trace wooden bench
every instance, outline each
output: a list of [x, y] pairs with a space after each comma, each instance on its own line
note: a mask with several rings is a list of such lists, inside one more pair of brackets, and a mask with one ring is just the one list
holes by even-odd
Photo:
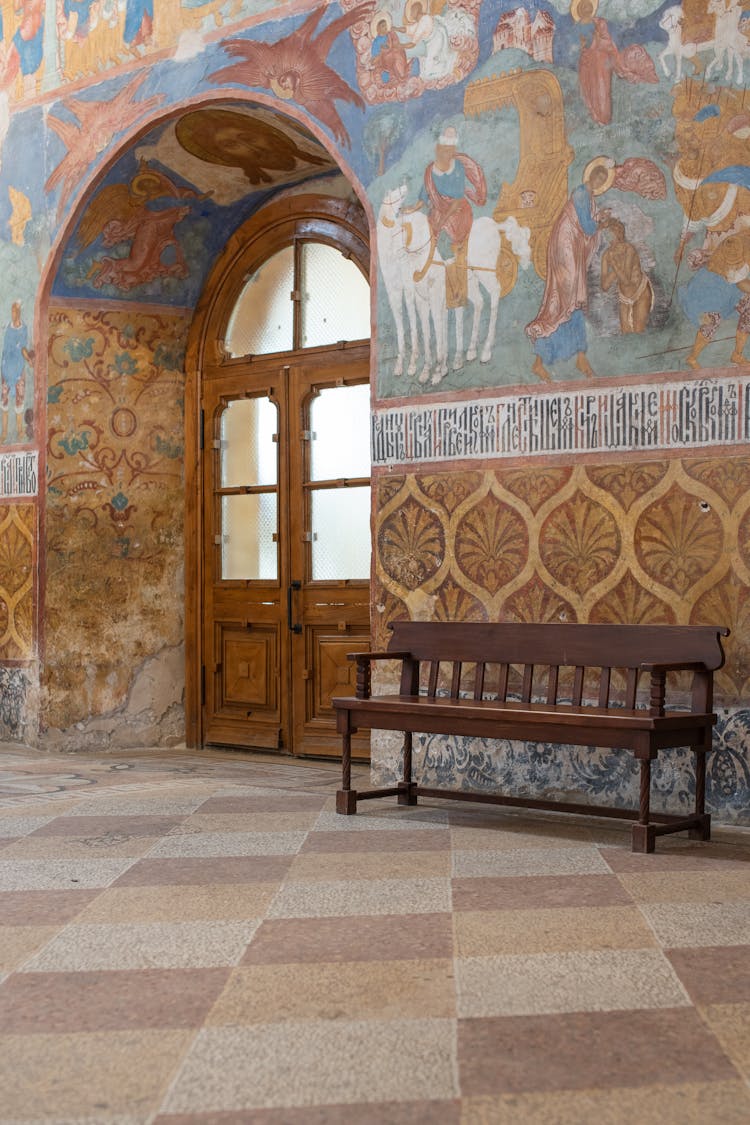
[[[725, 662], [721, 639], [730, 632], [727, 628], [707, 626], [421, 622], [393, 622], [388, 651], [349, 654], [357, 664], [356, 696], [332, 699], [343, 744], [342, 788], [337, 792], [336, 807], [340, 814], [354, 814], [359, 800], [396, 795], [400, 804], [414, 805], [419, 797], [460, 799], [635, 820], [632, 831], [632, 851], [653, 852], [656, 836], [687, 830], [692, 838], [710, 839], [710, 815], [705, 813], [705, 756], [711, 749], [716, 715], [712, 712], [713, 672]], [[626, 749], [640, 762], [640, 800], [638, 810], [421, 786], [412, 776], [412, 737], [414, 732]], [[351, 789], [351, 736], [359, 728], [404, 731], [403, 778], [396, 786], [358, 791]], [[650, 812], [651, 764], [660, 750], [689, 746], [695, 754], [695, 812], [682, 816]], [[371, 694], [371, 672], [374, 661], [400, 661], [399, 691], [395, 694]]]

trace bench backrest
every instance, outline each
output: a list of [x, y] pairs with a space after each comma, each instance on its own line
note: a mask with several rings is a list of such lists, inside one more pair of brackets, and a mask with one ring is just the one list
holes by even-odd
[[694, 672], [692, 686], [693, 708], [711, 708], [711, 673], [723, 665], [724, 655], [721, 640], [730, 630], [716, 626], [693, 626], [594, 624], [483, 623], [395, 621], [390, 624], [392, 635], [387, 650], [411, 655], [414, 660], [404, 666], [401, 692], [415, 694], [421, 678], [429, 696], [448, 694], [452, 699], [467, 694], [476, 699], [519, 697], [525, 703], [537, 698], [551, 704], [565, 700], [577, 705], [589, 701], [598, 707], [621, 706], [635, 708], [641, 666], [645, 663], [660, 665], [703, 665]]

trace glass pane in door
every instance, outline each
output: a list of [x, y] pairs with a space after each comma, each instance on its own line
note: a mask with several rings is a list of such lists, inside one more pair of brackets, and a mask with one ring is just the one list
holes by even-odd
[[224, 345], [228, 355], [234, 357], [264, 354], [290, 349], [294, 346], [293, 329], [294, 247], [289, 245], [271, 257], [249, 278], [240, 295], [228, 323]]
[[225, 580], [235, 579], [272, 581], [278, 579], [278, 554], [277, 531], [278, 526], [277, 495], [273, 493], [226, 495], [221, 498], [221, 578]]
[[307, 348], [370, 337], [370, 290], [368, 282], [354, 262], [346, 257], [337, 249], [321, 243], [303, 243], [301, 263], [302, 317], [301, 346]]
[[249, 397], [230, 401], [222, 412], [220, 424], [219, 458], [220, 466], [219, 480], [221, 490], [267, 488], [262, 492], [225, 494], [221, 496], [221, 579], [274, 580], [278, 578], [278, 501], [275, 487], [278, 480], [278, 407], [268, 397]]
[[311, 402], [310, 413], [311, 442], [310, 449], [310, 479], [314, 481], [339, 479], [345, 477], [369, 477], [371, 468], [370, 445], [370, 388], [368, 383], [350, 386], [332, 387], [321, 390]]
[[220, 429], [221, 441], [221, 488], [260, 485], [276, 485], [278, 476], [277, 459], [278, 444], [275, 439], [278, 427], [278, 410], [276, 404], [265, 397], [238, 399], [231, 401], [222, 413]]
[[312, 561], [312, 580], [317, 581], [332, 581], [348, 579], [368, 580], [370, 576], [371, 546], [370, 511], [370, 486], [314, 490], [311, 497]]

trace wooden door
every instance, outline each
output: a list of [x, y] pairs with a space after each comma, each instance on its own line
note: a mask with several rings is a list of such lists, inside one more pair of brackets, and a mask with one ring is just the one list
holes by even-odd
[[[284, 358], [294, 361], [241, 364], [205, 385], [203, 405], [205, 434], [203, 495], [204, 557], [203, 573], [204, 729], [205, 742], [329, 756], [341, 753], [330, 696], [354, 692], [354, 668], [346, 653], [369, 648], [370, 503], [369, 498], [369, 349], [362, 347]], [[369, 740], [364, 734], [356, 747], [361, 757], [368, 754]]]

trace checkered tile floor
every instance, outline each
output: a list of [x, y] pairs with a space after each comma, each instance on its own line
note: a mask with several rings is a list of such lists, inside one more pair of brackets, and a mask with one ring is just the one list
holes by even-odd
[[0, 746], [0, 1122], [140, 1125], [378, 1123], [581, 1125], [625, 1122], [716, 1125], [750, 1122], [750, 831], [724, 829], [707, 845], [666, 838], [652, 857], [631, 854], [627, 825], [436, 802], [403, 809], [389, 799], [365, 803], [355, 818], [333, 812], [336, 766], [227, 753], [141, 752], [124, 757], [51, 757]]

